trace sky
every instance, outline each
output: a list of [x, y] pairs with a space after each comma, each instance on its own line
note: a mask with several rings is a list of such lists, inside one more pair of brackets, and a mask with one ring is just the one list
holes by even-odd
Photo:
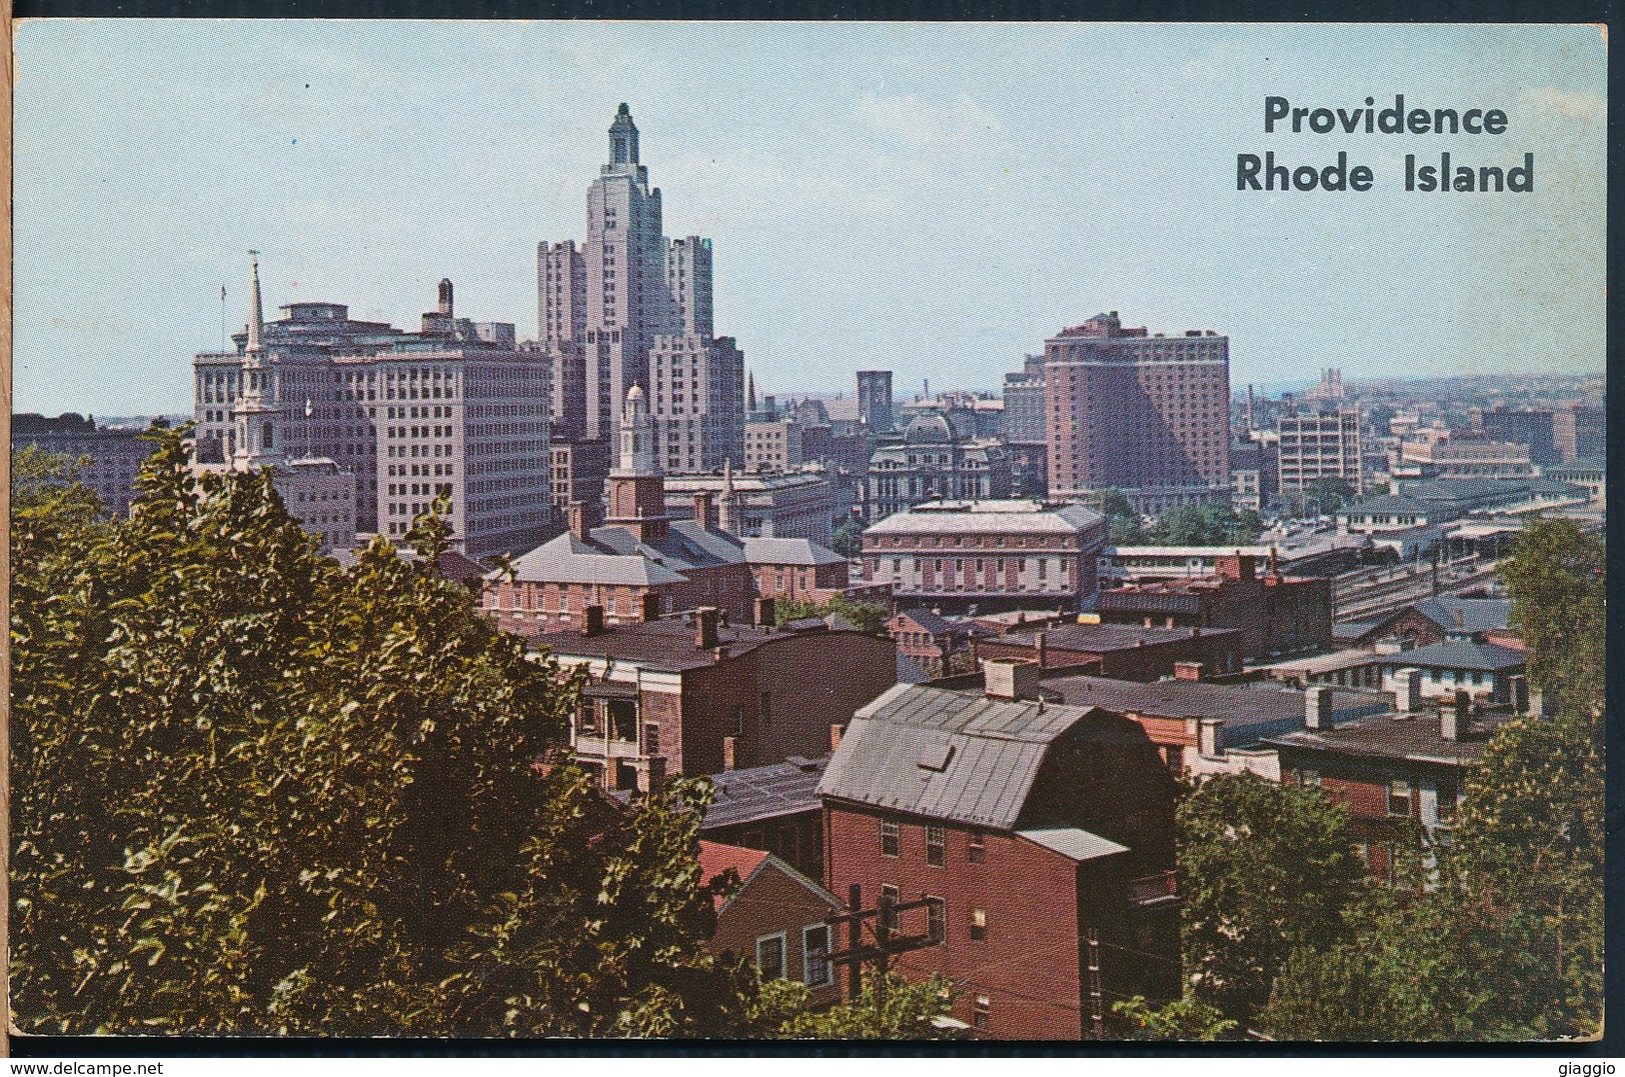
[[[892, 369], [902, 399], [920, 387], [994, 389], [1052, 334], [1106, 309], [1155, 333], [1209, 328], [1230, 336], [1233, 386], [1315, 379], [1321, 367], [1341, 367], [1344, 377], [1602, 371], [1604, 363], [1606, 46], [1597, 27], [1540, 26], [520, 23], [58, 20], [21, 23], [16, 34], [14, 410], [122, 415], [191, 411], [190, 356], [221, 347], [222, 285], [228, 332], [246, 323], [249, 249], [259, 250], [266, 312], [291, 301], [347, 302], [354, 316], [415, 329], [442, 276], [455, 281], [458, 314], [536, 335], [536, 243], [585, 237], [585, 191], [607, 157], [607, 129], [620, 101], [632, 106], [651, 183], [663, 189], [666, 233], [714, 240], [716, 332], [736, 337], [762, 392], [851, 392], [855, 369]], [[1307, 108], [1389, 108], [1400, 93], [1409, 108], [1503, 109], [1509, 122], [1503, 135], [1264, 132], [1266, 96]], [[1271, 151], [1286, 165], [1367, 164], [1375, 174], [1370, 191], [1237, 191], [1236, 155]], [[1405, 154], [1435, 164], [1444, 150], [1459, 164], [1512, 167], [1535, 155], [1531, 193], [1405, 192]]]

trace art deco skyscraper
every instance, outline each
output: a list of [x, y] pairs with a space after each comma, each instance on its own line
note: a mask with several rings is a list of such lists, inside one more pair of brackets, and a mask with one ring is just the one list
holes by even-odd
[[711, 242], [696, 235], [668, 242], [663, 233], [660, 190], [648, 186], [647, 168], [639, 160], [638, 130], [624, 102], [609, 129], [609, 159], [587, 193], [588, 229], [584, 247], [569, 241], [538, 245], [539, 337], [553, 364], [554, 436], [571, 441], [598, 441], [615, 436], [621, 403], [632, 384], [646, 389], [661, 465], [674, 471], [714, 468], [727, 459], [742, 464], [743, 407], [742, 358], [730, 338], [713, 338]]

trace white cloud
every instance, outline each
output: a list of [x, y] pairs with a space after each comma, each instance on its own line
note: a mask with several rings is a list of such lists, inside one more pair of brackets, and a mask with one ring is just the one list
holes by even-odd
[[999, 119], [984, 109], [967, 94], [961, 94], [949, 102], [939, 104], [927, 101], [914, 93], [886, 97], [864, 92], [853, 107], [858, 120], [876, 134], [897, 140], [918, 149], [972, 143], [1003, 129]]

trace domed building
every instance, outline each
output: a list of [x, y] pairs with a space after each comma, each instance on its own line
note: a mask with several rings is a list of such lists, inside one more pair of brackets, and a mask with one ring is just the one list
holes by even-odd
[[921, 410], [898, 432], [883, 435], [869, 461], [866, 510], [872, 522], [921, 503], [936, 500], [981, 500], [1007, 498], [1011, 493], [1011, 469], [1005, 449], [996, 441], [976, 439], [960, 433], [940, 409]]

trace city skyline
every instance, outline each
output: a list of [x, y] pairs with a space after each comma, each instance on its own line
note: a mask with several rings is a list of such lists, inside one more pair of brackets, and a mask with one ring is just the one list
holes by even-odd
[[[267, 308], [298, 301], [350, 303], [357, 317], [410, 326], [434, 280], [451, 277], [471, 318], [517, 323], [520, 337], [535, 337], [535, 243], [578, 234], [584, 187], [602, 160], [606, 122], [623, 99], [638, 117], [650, 183], [665, 192], [666, 233], [715, 239], [716, 321], [737, 337], [760, 391], [786, 396], [849, 389], [856, 369], [894, 369], [901, 399], [923, 380], [992, 390], [1049, 336], [1102, 310], [1121, 309], [1156, 333], [1212, 328], [1233, 340], [1233, 385], [1314, 379], [1321, 367], [1342, 367], [1346, 377], [1597, 371], [1603, 363], [1605, 53], [1596, 30], [1580, 27], [1278, 27], [287, 24], [24, 23], [17, 37], [15, 408], [125, 414], [187, 411], [190, 355], [219, 345], [222, 284], [228, 334], [244, 322], [243, 250], [261, 249]], [[1399, 94], [1428, 107], [1506, 107], [1512, 122], [1506, 137], [1449, 145], [1477, 165], [1537, 156], [1539, 183], [1533, 195], [1344, 194], [1235, 192], [1234, 155], [1273, 148], [1284, 159], [1327, 164], [1342, 148], [1395, 180], [1403, 153], [1437, 151], [1430, 138], [1263, 134], [1264, 97], [1272, 92], [1313, 106], [1342, 107]], [[1087, 46], [1113, 78], [1071, 78], [1067, 55]], [[918, 65], [922, 48], [944, 62]]]

